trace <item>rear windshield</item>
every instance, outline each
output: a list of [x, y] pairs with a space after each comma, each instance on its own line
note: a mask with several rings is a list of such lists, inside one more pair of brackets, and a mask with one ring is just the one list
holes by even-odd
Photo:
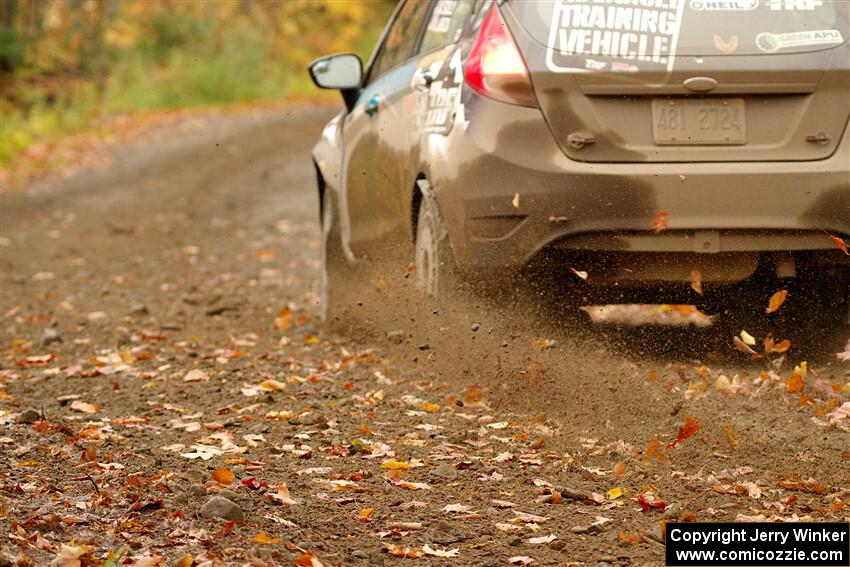
[[844, 0], [510, 0], [508, 4], [528, 33], [539, 42], [551, 47], [550, 65], [592, 69], [594, 56], [614, 58], [635, 69], [647, 67], [671, 67], [675, 55], [739, 55], [795, 53], [833, 48], [847, 40], [849, 2]]

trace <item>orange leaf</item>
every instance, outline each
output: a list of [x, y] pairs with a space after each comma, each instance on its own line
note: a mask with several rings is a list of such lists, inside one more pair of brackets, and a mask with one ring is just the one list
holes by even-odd
[[194, 561], [194, 557], [190, 554], [186, 553], [180, 557], [174, 565], [177, 567], [192, 567]]
[[405, 558], [420, 558], [424, 556], [424, 553], [420, 550], [414, 548], [399, 546], [401, 545], [385, 544], [387, 551], [393, 556]]
[[785, 301], [788, 295], [788, 291], [783, 289], [776, 292], [770, 297], [769, 304], [766, 309], [766, 313], [773, 313], [777, 311], [782, 305]]
[[88, 403], [76, 400], [71, 403], [70, 407], [72, 410], [84, 413], [91, 414], [99, 412], [101, 408], [98, 404]]
[[803, 391], [804, 383], [803, 377], [799, 373], [795, 372], [785, 381], [786, 385], [786, 389], [787, 393], [798, 393]]
[[735, 436], [733, 427], [729, 424], [724, 424], [724, 432], [728, 443], [730, 447], [733, 451], [737, 450], [738, 446], [738, 442]]
[[365, 522], [371, 521], [373, 517], [375, 512], [375, 508], [365, 508], [360, 510], [360, 511], [356, 517], [356, 519], [360, 521]]
[[628, 468], [625, 462], [621, 461], [614, 466], [613, 472], [614, 477], [618, 479], [624, 476], [627, 472]]
[[833, 235], [829, 235], [831, 239], [837, 247], [847, 255], [850, 255], [850, 250], [848, 250], [848, 246], [842, 238]]
[[292, 314], [291, 309], [285, 308], [280, 309], [277, 317], [274, 322], [275, 326], [281, 331], [285, 331], [289, 330], [291, 326]]
[[235, 480], [235, 474], [226, 468], [216, 468], [212, 473], [211, 477], [216, 481], [222, 484], [229, 484]]
[[667, 448], [673, 448], [681, 442], [697, 433], [702, 427], [698, 422], [696, 417], [690, 416], [685, 416], [685, 422], [679, 429], [678, 435], [676, 439], [667, 445]]
[[251, 538], [252, 542], [263, 544], [273, 544], [281, 542], [280, 538], [270, 536], [266, 531], [261, 531]]
[[702, 280], [702, 276], [700, 270], [692, 270], [691, 275], [691, 288], [697, 293], [702, 296], [703, 295]]
[[664, 211], [656, 210], [655, 215], [652, 221], [652, 229], [655, 234], [658, 234], [662, 232], [667, 229], [669, 213]]
[[[293, 564], [299, 567], [312, 567], [315, 565], [314, 560], [318, 561], [310, 551], [306, 551], [293, 560]], [[318, 564], [321, 565], [321, 563]]]
[[644, 458], [644, 462], [647, 462], [654, 458], [657, 462], [662, 463], [666, 461], [666, 457], [661, 451], [660, 435], [655, 435], [646, 446]]

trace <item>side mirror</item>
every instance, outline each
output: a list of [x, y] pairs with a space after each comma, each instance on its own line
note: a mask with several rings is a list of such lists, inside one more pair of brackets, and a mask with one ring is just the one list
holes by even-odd
[[313, 81], [319, 88], [330, 89], [337, 89], [343, 91], [358, 89], [361, 87], [363, 79], [363, 67], [361, 59], [357, 55], [350, 53], [327, 56], [313, 61], [309, 66], [309, 71]]

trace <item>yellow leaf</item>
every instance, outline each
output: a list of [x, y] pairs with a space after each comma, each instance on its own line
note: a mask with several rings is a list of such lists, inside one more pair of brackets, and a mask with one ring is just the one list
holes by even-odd
[[387, 461], [381, 464], [381, 468], [393, 470], [407, 470], [411, 468], [411, 466], [409, 463], [402, 461]]
[[770, 298], [768, 307], [766, 309], [766, 313], [770, 314], [776, 312], [782, 305], [785, 301], [788, 295], [788, 291], [783, 289], [774, 293]]
[[627, 488], [619, 487], [614, 487], [607, 492], [608, 499], [614, 500], [618, 499], [627, 494], [628, 490]]
[[281, 542], [280, 538], [276, 537], [271, 537], [266, 531], [261, 531], [251, 538], [251, 541], [262, 544], [275, 544]]
[[438, 413], [441, 409], [439, 405], [433, 403], [427, 402], [422, 402], [417, 406], [422, 410], [431, 413]]
[[756, 339], [751, 335], [744, 330], [742, 330], [740, 334], [741, 339], [746, 345], [750, 346], [754, 346], [756, 343]]
[[269, 379], [262, 381], [258, 386], [264, 390], [271, 391], [278, 391], [282, 390], [286, 388], [286, 384], [282, 382], [278, 381], [274, 379]]
[[360, 521], [365, 522], [371, 521], [375, 511], [374, 508], [365, 508], [360, 510], [356, 518], [356, 519]]
[[190, 554], [186, 553], [178, 559], [176, 563], [175, 562], [175, 567], [192, 567], [194, 561], [194, 557]]

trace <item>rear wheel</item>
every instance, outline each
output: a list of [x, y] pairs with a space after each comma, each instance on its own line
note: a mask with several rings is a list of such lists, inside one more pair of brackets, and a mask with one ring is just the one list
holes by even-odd
[[453, 257], [445, 231], [442, 225], [436, 203], [432, 197], [424, 196], [420, 205], [418, 215], [415, 245], [415, 259], [417, 283], [426, 294], [432, 297], [444, 297], [451, 288], [453, 284], [455, 274]]

